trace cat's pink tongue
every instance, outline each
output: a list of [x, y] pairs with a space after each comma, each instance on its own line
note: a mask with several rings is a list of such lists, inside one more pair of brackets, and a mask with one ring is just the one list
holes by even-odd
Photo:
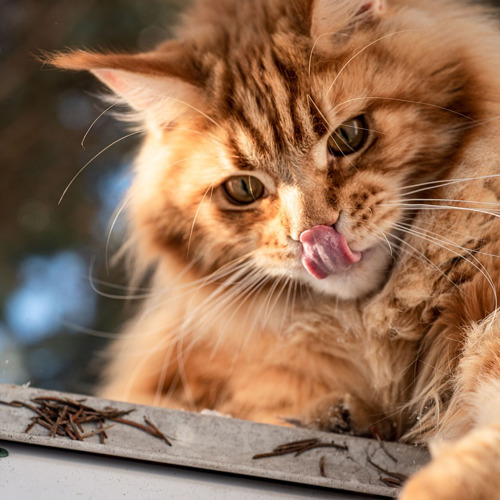
[[302, 244], [302, 262], [306, 270], [314, 277], [318, 279], [323, 279], [346, 270], [353, 264], [357, 263], [361, 258], [361, 253], [351, 251], [344, 236], [339, 233], [335, 228], [327, 226], [319, 225], [303, 232], [300, 236], [300, 241]]

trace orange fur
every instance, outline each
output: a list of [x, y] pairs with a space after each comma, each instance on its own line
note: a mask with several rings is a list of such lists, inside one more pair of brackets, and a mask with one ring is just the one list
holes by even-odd
[[[373, 425], [387, 437], [435, 444], [436, 459], [406, 485], [403, 498], [444, 498], [494, 498], [500, 461], [491, 443], [500, 440], [499, 419], [486, 407], [500, 408], [500, 336], [496, 297], [500, 289], [499, 199], [500, 55], [493, 50], [500, 41], [500, 33], [485, 7], [456, 0], [255, 0], [202, 0], [187, 13], [176, 39], [147, 54], [126, 55], [73, 52], [52, 57], [54, 65], [91, 71], [134, 109], [134, 116], [148, 131], [136, 164], [136, 179], [130, 193], [130, 244], [135, 271], [154, 268], [153, 292], [112, 350], [102, 396], [193, 410], [209, 408], [241, 418], [280, 423], [282, 417], [292, 417], [309, 427], [368, 435]], [[333, 225], [361, 260], [343, 272], [317, 280], [302, 266], [300, 235], [311, 227]], [[370, 133], [357, 152], [340, 157], [328, 152], [329, 137], [343, 123], [362, 114]], [[254, 176], [265, 188], [265, 195], [248, 205], [235, 205], [223, 190], [226, 180], [243, 175]]]

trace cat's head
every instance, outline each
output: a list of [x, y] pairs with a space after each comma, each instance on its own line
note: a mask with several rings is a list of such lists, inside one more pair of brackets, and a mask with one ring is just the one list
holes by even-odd
[[77, 51], [56, 56], [52, 62], [65, 68], [90, 70], [132, 108], [145, 131], [145, 141], [137, 162], [130, 204], [133, 232], [139, 237], [144, 259], [161, 259], [163, 252], [175, 253], [205, 275], [233, 262], [249, 261], [256, 280], [264, 276], [282, 277], [308, 285], [312, 290], [344, 299], [360, 298], [381, 287], [399, 248], [406, 252], [398, 227], [412, 216], [400, 203], [415, 184], [444, 177], [465, 137], [467, 127], [478, 114], [474, 85], [465, 60], [461, 17], [446, 2], [387, 0], [206, 0], [198, 3], [186, 16], [177, 38], [148, 53], [132, 55], [100, 54]]

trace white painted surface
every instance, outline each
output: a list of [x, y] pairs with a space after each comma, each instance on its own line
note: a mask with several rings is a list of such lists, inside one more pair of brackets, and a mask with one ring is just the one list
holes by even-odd
[[133, 499], [140, 500], [171, 499], [182, 500], [213, 499], [220, 500], [295, 499], [324, 499], [345, 500], [368, 499], [377, 497], [322, 490], [317, 488], [242, 477], [137, 461], [42, 447], [38, 446], [2, 441], [0, 446], [9, 451], [9, 456], [0, 460], [0, 499], [5, 500], [60, 500], [64, 499], [113, 500]]

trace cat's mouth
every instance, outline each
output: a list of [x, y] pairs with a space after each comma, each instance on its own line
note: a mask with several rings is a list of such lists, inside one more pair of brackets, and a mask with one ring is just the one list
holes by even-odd
[[351, 250], [344, 236], [338, 232], [335, 228], [330, 226], [319, 225], [303, 232], [300, 236], [300, 241], [302, 245], [302, 251], [301, 260], [304, 267], [314, 278], [321, 280], [344, 272], [361, 260], [362, 256], [361, 252]]

